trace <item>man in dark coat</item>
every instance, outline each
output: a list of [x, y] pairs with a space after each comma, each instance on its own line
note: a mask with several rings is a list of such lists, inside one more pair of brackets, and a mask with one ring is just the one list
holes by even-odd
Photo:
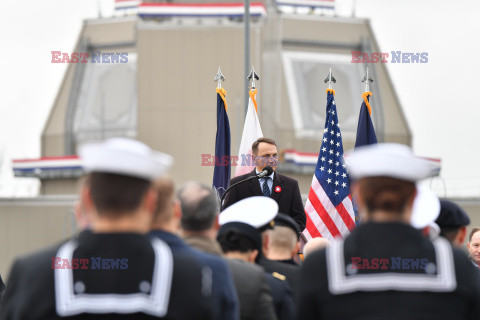
[[460, 248], [463, 246], [467, 237], [467, 228], [470, 223], [470, 219], [467, 213], [459, 206], [455, 203], [448, 200], [444, 199], [440, 201], [440, 213], [438, 217], [435, 222], [440, 228], [440, 235], [444, 237], [449, 240], [451, 244]]
[[275, 226], [271, 229], [267, 229], [262, 232], [262, 237], [264, 254], [259, 260], [258, 264], [264, 268], [266, 272], [273, 274], [279, 274], [283, 276], [290, 286], [295, 300], [297, 294], [300, 272], [300, 268], [293, 258], [298, 252], [299, 243], [298, 238], [299, 230], [297, 225], [293, 219], [286, 215], [279, 213], [274, 220]]
[[256, 169], [249, 173], [231, 179], [229, 186], [234, 184], [247, 178], [255, 176], [262, 171], [268, 165], [275, 171], [270, 175], [260, 179], [254, 179], [240, 184], [232, 188], [227, 194], [222, 206], [222, 210], [239, 201], [248, 197], [255, 196], [265, 196], [270, 197], [278, 203], [279, 211], [292, 217], [298, 225], [301, 232], [305, 229], [306, 221], [305, 213], [298, 184], [296, 180], [281, 174], [276, 171], [278, 160], [278, 153], [276, 143], [274, 140], [267, 138], [260, 138], [252, 144], [252, 159], [256, 165]]
[[1, 274], [0, 277], [0, 299], [5, 289], [5, 285], [1, 277]]
[[[217, 234], [217, 227], [218, 203], [215, 192], [210, 188], [197, 182], [190, 182], [181, 188], [178, 193], [178, 197], [181, 203], [182, 212], [181, 225], [183, 234], [187, 243], [201, 251], [216, 255], [218, 258], [223, 257], [223, 252], [219, 244], [216, 240]], [[227, 259], [222, 258], [228, 265], [232, 274], [240, 305], [240, 316], [241, 320], [271, 320], [276, 318], [271, 292], [265, 276], [264, 270], [259, 267], [241, 260]]]
[[[217, 238], [226, 256], [230, 258], [244, 261], [250, 263], [258, 263], [262, 250], [262, 242], [261, 235], [259, 230], [262, 226], [273, 225], [273, 220], [278, 212], [278, 206], [276, 202], [271, 199], [264, 197], [251, 197], [238, 202], [221, 213], [219, 219], [220, 228]], [[295, 313], [291, 289], [284, 276], [275, 272], [271, 274], [265, 271], [265, 277], [270, 287], [274, 303], [276, 314], [280, 320], [287, 320], [295, 318]]]
[[135, 140], [117, 138], [81, 146], [79, 152], [84, 168], [89, 174], [81, 192], [81, 200], [86, 212], [91, 216], [91, 229], [66, 242], [16, 260], [10, 272], [7, 289], [3, 295], [0, 310], [0, 320], [59, 319], [211, 319], [212, 312], [211, 297], [211, 281], [204, 278], [202, 267], [197, 261], [186, 255], [173, 255], [166, 242], [144, 235], [149, 231], [157, 197], [151, 181], [161, 177], [174, 161], [170, 156], [152, 150], [147, 146]]
[[[179, 201], [175, 197], [175, 193], [173, 181], [168, 178], [163, 178], [155, 183], [156, 188], [158, 192], [158, 198], [156, 211], [150, 235], [158, 238], [166, 242], [172, 250], [173, 255], [182, 254], [196, 258], [204, 265], [210, 269], [212, 284], [212, 293], [214, 320], [239, 320], [239, 304], [232, 276], [227, 264], [222, 258], [196, 250], [188, 245], [177, 235], [180, 228], [180, 220], [182, 216], [182, 211]], [[210, 189], [205, 201], [217, 205], [217, 195]]]

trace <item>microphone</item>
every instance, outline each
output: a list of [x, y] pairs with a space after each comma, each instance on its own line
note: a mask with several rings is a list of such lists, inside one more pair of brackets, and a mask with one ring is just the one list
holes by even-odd
[[[254, 179], [259, 179], [272, 174], [273, 173], [273, 169], [269, 166], [268, 166], [264, 168], [263, 171], [254, 176], [251, 176], [243, 180], [239, 181], [228, 187], [221, 197], [220, 200], [221, 205], [223, 206], [223, 201], [228, 192], [234, 187], [242, 183], [253, 180]], [[223, 210], [222, 208], [221, 212]]]
[[263, 171], [257, 174], [256, 177], [260, 178], [259, 179], [264, 177], [267, 176], [271, 175], [273, 173], [273, 169], [269, 166], [268, 166], [264, 168]]

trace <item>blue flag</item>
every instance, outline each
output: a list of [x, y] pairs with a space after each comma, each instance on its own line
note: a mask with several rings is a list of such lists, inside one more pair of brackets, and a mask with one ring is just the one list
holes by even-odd
[[217, 127], [215, 147], [215, 164], [213, 178], [213, 186], [217, 191], [219, 197], [222, 196], [228, 186], [230, 178], [231, 165], [230, 158], [230, 144], [231, 142], [229, 121], [227, 113], [227, 106], [225, 100], [226, 91], [222, 88], [217, 88]]
[[373, 94], [370, 92], [366, 92], [362, 94], [363, 102], [360, 111], [356, 137], [355, 148], [362, 146], [373, 144], [377, 143], [377, 139], [371, 118], [371, 108], [369, 102], [369, 97]]
[[[369, 103], [369, 97], [373, 94], [370, 92], [364, 92], [362, 95], [363, 100], [360, 111], [356, 137], [355, 148], [363, 146], [377, 143], [377, 140], [373, 124], [371, 117], [371, 107]], [[353, 194], [353, 200], [355, 215], [355, 222], [357, 226], [361, 222], [358, 214], [358, 210], [356, 202], [356, 196], [357, 195]]]

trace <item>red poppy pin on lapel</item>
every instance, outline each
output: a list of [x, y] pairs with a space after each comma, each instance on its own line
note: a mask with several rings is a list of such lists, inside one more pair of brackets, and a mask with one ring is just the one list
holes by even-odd
[[275, 191], [276, 193], [280, 193], [282, 190], [280, 186], [276, 186], [278, 187], [275, 187]]

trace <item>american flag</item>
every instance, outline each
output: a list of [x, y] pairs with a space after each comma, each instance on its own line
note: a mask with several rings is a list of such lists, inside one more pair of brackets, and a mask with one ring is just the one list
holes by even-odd
[[307, 241], [316, 237], [323, 237], [331, 240], [338, 237], [344, 237], [352, 231], [355, 227], [355, 217], [350, 190], [349, 181], [343, 158], [343, 145], [334, 97], [334, 89], [327, 89], [327, 113], [322, 143], [316, 167], [308, 197], [305, 207], [305, 211], [307, 215], [307, 220], [306, 229], [302, 232]]

